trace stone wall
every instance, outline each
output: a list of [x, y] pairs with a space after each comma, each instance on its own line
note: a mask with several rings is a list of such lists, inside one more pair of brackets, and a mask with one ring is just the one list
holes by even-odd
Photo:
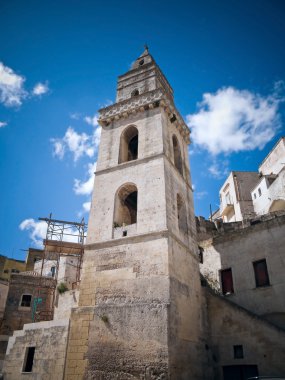
[[[15, 274], [11, 275], [9, 288], [3, 320], [1, 326], [1, 333], [3, 334], [12, 335], [13, 331], [21, 329], [25, 323], [29, 323], [33, 321], [33, 309], [34, 299], [40, 297], [43, 301], [37, 305], [37, 311], [45, 310], [51, 308], [51, 287], [56, 285], [52, 278], [43, 278], [41, 281], [40, 277], [26, 274]], [[30, 306], [21, 306], [22, 294], [31, 295], [32, 297]]]
[[[169, 290], [167, 256], [168, 248], [167, 239], [159, 235], [155, 237], [128, 237], [121, 239], [116, 239], [113, 243], [103, 244], [95, 251], [90, 247], [85, 250], [79, 301], [79, 308], [72, 311], [70, 341], [68, 355], [67, 379], [73, 379], [72, 375], [79, 374], [83, 364], [86, 366], [86, 378], [99, 375], [100, 371], [107, 374], [109, 365], [115, 367], [109, 368], [121, 379], [142, 375], [149, 371], [165, 371], [167, 346], [167, 306], [169, 298]], [[83, 346], [87, 351], [84, 357], [82, 353]], [[71, 360], [79, 360], [76, 364]], [[112, 361], [108, 360], [112, 354]]]
[[[285, 332], [281, 330], [221, 297], [208, 292], [206, 292], [210, 337], [207, 345], [212, 357], [212, 363], [214, 371], [214, 375], [211, 379], [218, 380], [223, 379], [222, 370], [222, 366], [237, 365], [257, 365], [260, 376], [279, 376], [284, 377], [285, 371], [285, 362], [284, 358], [285, 346]], [[243, 345], [243, 358], [234, 359], [234, 345]]]
[[4, 315], [4, 311], [5, 309], [8, 292], [9, 288], [9, 284], [8, 281], [0, 280], [0, 321], [1, 321]]
[[[64, 369], [66, 354], [66, 349], [68, 334], [69, 320], [58, 320], [54, 321], [25, 324], [23, 330], [15, 331], [12, 337], [10, 337], [7, 349], [6, 358], [4, 362], [3, 370], [4, 378], [8, 380], [33, 380], [37, 379], [44, 380], [62, 380], [64, 375]], [[32, 372], [23, 372], [23, 368], [25, 357], [27, 347], [35, 347], [35, 351]]]
[[43, 250], [39, 249], [31, 248], [29, 248], [28, 253], [26, 259], [26, 271], [33, 271], [35, 266], [36, 261], [40, 261], [43, 255]]
[[2, 267], [2, 271], [0, 274], [0, 278], [5, 280], [9, 280], [11, 275], [11, 274], [16, 273], [22, 272], [26, 270], [26, 264], [24, 261], [12, 259], [7, 257], [3, 257], [2, 255], [1, 259], [0, 270]]
[[223, 219], [227, 222], [234, 222], [249, 218], [254, 216], [254, 212], [252, 200], [250, 192], [252, 188], [257, 182], [259, 177], [257, 172], [246, 172], [232, 171], [219, 192], [220, 196], [220, 210], [223, 215]]
[[278, 174], [283, 167], [284, 167], [285, 149], [285, 138], [281, 137], [273, 148], [265, 158], [259, 167], [259, 171], [262, 172], [263, 175]]
[[[79, 259], [74, 255], [62, 255], [59, 259], [58, 272], [56, 276], [56, 272], [54, 278], [57, 278], [57, 284], [63, 283], [69, 288], [67, 289], [71, 289], [76, 280], [77, 264]], [[40, 275], [42, 270], [43, 277], [44, 276], [52, 277], [51, 268], [53, 267], [57, 268], [57, 260], [55, 260], [53, 256], [57, 255], [57, 253], [49, 253], [51, 258], [45, 259], [44, 264], [42, 269], [42, 260], [36, 262], [35, 264], [34, 271]]]
[[[268, 177], [262, 177], [262, 179], [258, 185], [252, 192], [253, 198], [253, 203], [256, 214], [265, 214], [271, 211], [273, 211], [285, 209], [285, 164], [284, 167], [279, 173], [276, 178], [273, 182], [268, 179]], [[261, 192], [260, 196], [258, 192], [259, 188]], [[254, 196], [255, 193], [256, 199]]]
[[207, 366], [207, 361], [204, 355], [204, 342], [206, 335], [204, 322], [202, 312], [202, 305], [200, 279], [196, 252], [190, 251], [187, 246], [183, 246], [179, 240], [174, 238], [169, 238], [169, 260], [170, 294], [169, 313], [167, 322], [168, 326], [169, 371], [169, 378], [178, 380], [183, 379], [203, 379]]
[[[203, 256], [203, 264], [200, 264], [201, 273], [209, 280], [211, 284], [218, 289], [220, 288], [220, 270], [231, 268], [233, 280], [234, 293], [227, 295], [232, 301], [284, 328], [285, 328], [285, 277], [284, 279], [285, 265], [284, 247], [285, 245], [285, 212], [277, 214], [269, 215], [253, 219], [244, 226], [240, 223], [227, 224], [219, 225], [219, 229], [210, 229], [214, 226], [206, 222], [205, 225], [201, 219], [198, 224], [198, 229], [199, 245], [204, 249]], [[262, 259], [266, 259], [270, 285], [261, 287], [256, 287], [253, 262]]]
[[66, 319], [70, 318], [71, 310], [73, 308], [77, 306], [78, 304], [79, 294], [79, 290], [69, 290], [61, 294], [57, 292], [56, 297], [54, 311], [54, 319]]

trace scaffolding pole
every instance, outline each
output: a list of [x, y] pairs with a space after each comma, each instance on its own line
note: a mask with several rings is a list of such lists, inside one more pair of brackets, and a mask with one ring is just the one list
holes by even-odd
[[[52, 219], [52, 214], [47, 218], [39, 218], [40, 221], [45, 221], [47, 224], [46, 238], [44, 240], [44, 247], [38, 288], [36, 292], [37, 297], [35, 297], [32, 309], [32, 318], [34, 322], [53, 319], [54, 307], [59, 270], [60, 260], [61, 256], [72, 256], [77, 258], [76, 269], [75, 283], [71, 284], [73, 289], [77, 286], [80, 281], [80, 274], [82, 265], [84, 250], [84, 244], [86, 236], [87, 227], [82, 217], [81, 223]], [[50, 261], [54, 261], [56, 267], [55, 272], [52, 276], [54, 280], [51, 286], [50, 280], [47, 286], [47, 276], [44, 274], [45, 264]]]

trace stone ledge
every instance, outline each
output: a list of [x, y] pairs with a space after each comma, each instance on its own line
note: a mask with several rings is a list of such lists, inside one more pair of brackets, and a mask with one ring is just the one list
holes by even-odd
[[129, 115], [138, 113], [143, 112], [148, 109], [152, 109], [161, 106], [165, 111], [171, 118], [175, 116], [173, 123], [180, 133], [188, 145], [190, 142], [190, 131], [184, 120], [175, 106], [173, 102], [162, 88], [159, 88], [154, 90], [147, 92], [132, 98], [121, 101], [105, 108], [99, 110], [100, 118], [99, 116], [98, 123], [103, 127], [108, 127], [113, 120], [118, 120], [122, 118], [127, 118]]
[[197, 255], [191, 251], [189, 246], [184, 243], [181, 239], [174, 234], [168, 230], [162, 230], [157, 232], [150, 232], [142, 234], [138, 234], [133, 236], [127, 236], [122, 238], [116, 239], [112, 239], [95, 243], [87, 244], [84, 247], [85, 251], [92, 250], [98, 250], [106, 248], [115, 247], [119, 245], [125, 245], [138, 243], [160, 239], [167, 238], [165, 239], [171, 238], [175, 240], [179, 244], [185, 248], [189, 253], [192, 256], [197, 260], [199, 260], [198, 255]]
[[285, 210], [258, 216], [254, 218], [240, 222], [225, 223], [221, 222], [212, 222], [202, 217], [196, 217], [197, 232], [198, 242], [207, 241], [205, 240], [218, 242], [230, 240], [234, 238], [238, 238], [242, 235], [245, 235], [254, 231], [259, 231], [263, 229], [269, 228], [273, 226], [279, 226], [285, 224]]

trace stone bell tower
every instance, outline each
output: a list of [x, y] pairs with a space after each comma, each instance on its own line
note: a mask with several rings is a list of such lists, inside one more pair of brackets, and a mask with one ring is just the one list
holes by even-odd
[[92, 379], [202, 379], [201, 368], [201, 296], [191, 183], [188, 158], [189, 130], [176, 108], [173, 99], [173, 91], [167, 80], [146, 48], [127, 73], [118, 78], [116, 103], [99, 111], [102, 130], [83, 266], [80, 290], [79, 307], [72, 311], [65, 378]]

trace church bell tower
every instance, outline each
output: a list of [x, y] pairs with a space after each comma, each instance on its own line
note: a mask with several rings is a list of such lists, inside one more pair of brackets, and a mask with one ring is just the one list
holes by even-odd
[[118, 78], [116, 103], [99, 110], [99, 120], [102, 130], [87, 237], [80, 288], [79, 306], [72, 311], [65, 378], [75, 375], [80, 379], [116, 379], [120, 380], [135, 379], [201, 379], [201, 304], [200, 283], [191, 182], [188, 156], [189, 130], [174, 104], [172, 88], [146, 47], [143, 53], [133, 64], [130, 70]]

